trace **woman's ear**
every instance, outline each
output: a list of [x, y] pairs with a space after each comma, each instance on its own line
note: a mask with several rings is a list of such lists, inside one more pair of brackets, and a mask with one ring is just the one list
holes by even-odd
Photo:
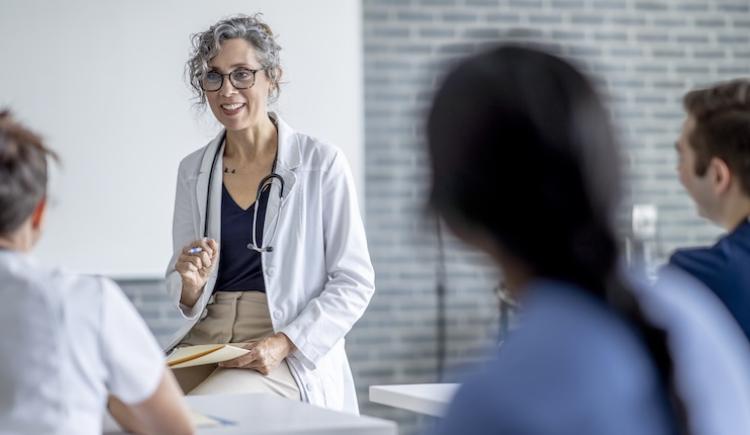
[[47, 200], [45, 195], [39, 202], [32, 213], [30, 218], [31, 228], [32, 233], [31, 236], [31, 246], [28, 247], [31, 249], [38, 242], [41, 236], [45, 221]]
[[268, 93], [268, 97], [271, 97], [275, 91], [278, 96], [279, 84], [283, 75], [283, 70], [280, 66], [275, 69], [275, 78], [271, 78], [270, 75], [267, 75], [271, 84]]
[[31, 218], [32, 230], [38, 231], [42, 229], [46, 215], [46, 208], [47, 200], [44, 196], [38, 203], [33, 212]]
[[277, 73], [276, 76], [275, 87], [278, 88], [279, 83], [280, 83], [283, 76], [283, 68], [280, 66], [278, 66], [276, 72]]

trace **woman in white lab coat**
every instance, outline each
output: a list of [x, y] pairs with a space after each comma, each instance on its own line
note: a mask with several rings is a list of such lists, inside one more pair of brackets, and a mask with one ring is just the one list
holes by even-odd
[[256, 16], [231, 17], [194, 36], [194, 51], [186, 69], [201, 104], [206, 103], [224, 128], [209, 144], [184, 158], [179, 167], [173, 228], [174, 253], [167, 269], [167, 292], [186, 322], [167, 347], [215, 343], [240, 343], [251, 351], [245, 355], [219, 365], [174, 370], [186, 394], [207, 394], [229, 392], [267, 392], [337, 410], [358, 412], [353, 380], [344, 348], [344, 337], [366, 309], [374, 290], [374, 277], [350, 168], [343, 154], [337, 148], [295, 131], [276, 114], [268, 111], [267, 103], [278, 95], [280, 75], [279, 48], [269, 27]]

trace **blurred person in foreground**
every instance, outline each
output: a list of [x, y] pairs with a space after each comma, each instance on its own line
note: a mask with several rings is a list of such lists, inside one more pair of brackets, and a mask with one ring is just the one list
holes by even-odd
[[46, 267], [36, 262], [30, 253], [41, 236], [46, 208], [47, 160], [52, 154], [37, 135], [15, 122], [7, 111], [0, 113], [0, 296], [3, 300], [0, 312], [0, 434], [66, 434], [97, 435], [102, 433], [103, 414], [108, 401], [113, 417], [124, 428], [141, 434], [192, 434], [194, 429], [176, 380], [166, 366], [162, 352], [142, 319], [115, 283], [105, 278], [84, 276]]
[[521, 303], [520, 322], [488, 364], [464, 382], [435, 431], [439, 434], [649, 435], [750, 433], [750, 358], [741, 332], [719, 301], [697, 282], [669, 268], [657, 290], [626, 276], [620, 265], [620, 253], [613, 226], [613, 216], [619, 197], [619, 161], [607, 111], [590, 81], [567, 61], [532, 47], [505, 46], [464, 59], [448, 75], [436, 95], [429, 117], [427, 134], [432, 168], [431, 205], [457, 236], [491, 255], [502, 269], [509, 290]]

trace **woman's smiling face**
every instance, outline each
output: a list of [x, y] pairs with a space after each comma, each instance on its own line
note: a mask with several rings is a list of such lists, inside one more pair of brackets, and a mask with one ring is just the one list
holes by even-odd
[[[272, 85], [256, 56], [256, 50], [249, 42], [241, 38], [235, 38], [224, 41], [219, 52], [209, 63], [210, 68], [209, 73], [224, 74], [222, 86], [218, 91], [204, 91], [211, 110], [218, 121], [229, 131], [244, 130], [250, 128], [267, 115], [267, 101]], [[254, 83], [246, 89], [237, 89], [229, 77], [229, 73], [234, 73], [237, 78], [253, 80], [250, 76], [254, 75]], [[258, 70], [254, 74], [251, 70]]]

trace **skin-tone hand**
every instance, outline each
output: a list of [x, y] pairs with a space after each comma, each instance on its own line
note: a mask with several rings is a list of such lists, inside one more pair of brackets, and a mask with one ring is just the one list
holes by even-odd
[[281, 332], [256, 342], [245, 343], [243, 347], [250, 350], [247, 354], [228, 361], [220, 363], [218, 367], [227, 368], [238, 368], [253, 369], [264, 375], [268, 375], [272, 369], [276, 368], [288, 355], [296, 349], [294, 345], [288, 337], [282, 333]]
[[[195, 241], [183, 248], [182, 252], [176, 263], [175, 268], [180, 275], [182, 282], [181, 303], [188, 306], [193, 306], [199, 297], [202, 290], [216, 262], [218, 254], [218, 246], [215, 240], [211, 239], [203, 239]], [[188, 252], [193, 248], [201, 248], [201, 252], [193, 253]]]
[[171, 371], [165, 367], [161, 381], [152, 395], [140, 403], [128, 405], [121, 401], [116, 397], [110, 396], [108, 402], [109, 411], [120, 426], [127, 431], [140, 434], [181, 435], [195, 434], [195, 430], [180, 388]]

